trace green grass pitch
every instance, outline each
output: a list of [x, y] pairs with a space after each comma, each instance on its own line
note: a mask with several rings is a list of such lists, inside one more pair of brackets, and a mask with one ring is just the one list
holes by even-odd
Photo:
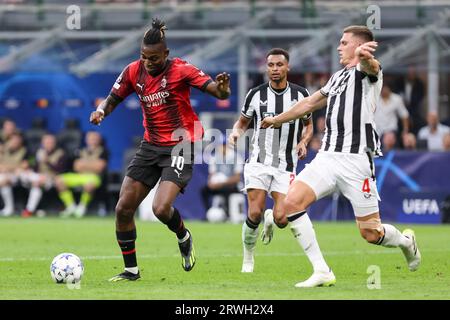
[[[450, 299], [450, 225], [427, 225], [397, 226], [401, 228], [412, 227], [415, 231], [423, 258], [421, 268], [416, 272], [409, 272], [400, 250], [381, 247], [367, 244], [360, 236], [354, 223], [314, 223], [319, 243], [326, 259], [337, 277], [337, 286], [325, 288], [297, 289], [294, 284], [309, 277], [312, 271], [310, 264], [288, 229], [276, 230], [272, 243], [265, 247], [258, 239], [254, 274], [244, 274], [240, 272], [242, 256], [241, 241], [241, 225], [207, 223], [186, 221], [186, 225], [193, 233], [197, 255], [196, 267], [190, 272], [183, 271], [175, 237], [162, 223], [137, 221], [138, 230], [137, 252], [142, 279], [136, 282], [111, 283], [106, 280], [122, 271], [123, 263], [115, 237], [114, 219], [110, 218], [59, 219], [55, 218], [1, 218], [0, 223], [0, 299], [168, 299], [172, 300], [245, 299], [293, 300], [306, 299]], [[85, 272], [79, 290], [70, 290], [64, 285], [52, 283], [49, 268], [52, 258], [61, 252], [73, 252], [81, 257], [85, 266]], [[367, 282], [370, 275], [366, 270], [373, 265], [379, 267], [381, 289], [368, 289]]]

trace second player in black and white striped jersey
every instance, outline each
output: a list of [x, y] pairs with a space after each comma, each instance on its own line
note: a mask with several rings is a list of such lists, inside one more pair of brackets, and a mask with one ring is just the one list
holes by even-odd
[[241, 115], [254, 121], [254, 129], [248, 163], [259, 163], [277, 168], [281, 170], [287, 171], [295, 173], [297, 162], [297, 151], [295, 147], [300, 141], [304, 122], [308, 123], [311, 118], [311, 113], [302, 118], [303, 121], [295, 120], [284, 124], [279, 128], [271, 130], [261, 129], [260, 127], [262, 119], [268, 116], [274, 116], [282, 113], [288, 110], [298, 101], [310, 95], [304, 87], [288, 82], [286, 87], [282, 89], [274, 89], [270, 81], [250, 90], [246, 97], [244, 105], [241, 111]]
[[303, 100], [309, 95], [306, 89], [287, 81], [287, 76], [289, 69], [289, 55], [287, 51], [276, 47], [266, 54], [268, 82], [250, 90], [246, 97], [239, 120], [235, 124], [229, 138], [229, 143], [234, 145], [238, 137], [248, 128], [250, 123], [254, 120], [254, 127], [249, 158], [244, 167], [245, 190], [248, 198], [248, 217], [242, 228], [242, 236], [244, 255], [241, 272], [253, 272], [254, 262], [254, 252], [256, 245], [258, 233], [258, 229], [265, 207], [267, 195], [273, 198], [274, 202], [273, 213], [271, 208], [264, 212], [265, 219], [262, 239], [264, 244], [268, 244], [272, 238], [273, 228], [273, 220], [281, 228], [286, 226], [288, 222], [282, 204], [290, 185], [294, 179], [298, 160], [306, 157], [307, 147], [313, 132], [311, 114], [305, 115], [302, 120], [296, 119], [275, 129], [261, 129], [262, 120], [266, 117], [278, 115], [288, 110], [297, 102]]

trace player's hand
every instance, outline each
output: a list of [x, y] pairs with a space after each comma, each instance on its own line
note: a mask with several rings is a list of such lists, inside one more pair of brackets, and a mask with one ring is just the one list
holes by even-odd
[[267, 117], [263, 119], [261, 123], [261, 128], [265, 129], [268, 128], [277, 128], [281, 127], [281, 123], [280, 123], [277, 121], [276, 121], [275, 117]]
[[215, 77], [215, 80], [217, 84], [217, 88], [219, 92], [228, 94], [229, 93], [230, 85], [230, 74], [226, 73], [227, 72], [222, 72]]
[[104, 113], [100, 112], [102, 111], [97, 111], [92, 112], [90, 116], [90, 122], [93, 124], [98, 125], [103, 121], [104, 117]]
[[301, 141], [297, 144], [296, 149], [298, 155], [298, 159], [301, 160], [305, 159], [307, 155], [307, 148], [306, 144], [302, 141]]
[[369, 41], [371, 42], [367, 42], [359, 46], [355, 49], [355, 55], [359, 57], [359, 59], [364, 59], [366, 60], [374, 58], [373, 53], [375, 52], [378, 45], [377, 42], [373, 41]]
[[234, 147], [236, 145], [237, 141], [241, 134], [236, 130], [233, 130], [231, 134], [229, 136], [227, 140], [227, 142], [230, 147]]

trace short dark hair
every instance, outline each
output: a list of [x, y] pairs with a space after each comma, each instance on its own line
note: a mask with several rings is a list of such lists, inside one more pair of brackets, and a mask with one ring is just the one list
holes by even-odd
[[289, 63], [289, 55], [288, 51], [285, 50], [281, 48], [272, 48], [266, 55], [266, 59], [271, 55], [283, 55]]
[[144, 35], [143, 42], [144, 45], [151, 45], [160, 43], [164, 43], [165, 45], [165, 32], [167, 28], [164, 21], [162, 21], [157, 18], [154, 18], [152, 22], [152, 28], [146, 31]]
[[374, 41], [374, 36], [372, 32], [367, 26], [359, 25], [353, 25], [346, 27], [343, 31], [343, 33], [351, 33], [363, 39], [367, 42], [372, 41]]

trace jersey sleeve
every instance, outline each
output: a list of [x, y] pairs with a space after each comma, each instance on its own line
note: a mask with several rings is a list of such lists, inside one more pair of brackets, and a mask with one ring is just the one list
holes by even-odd
[[187, 63], [183, 66], [183, 73], [187, 82], [190, 86], [198, 89], [204, 92], [207, 86], [207, 85], [213, 81], [210, 76], [206, 74], [201, 70], [195, 66]]
[[320, 89], [320, 93], [325, 96], [328, 97], [330, 90], [331, 90], [332, 82], [334, 75], [328, 80], [328, 81], [325, 85], [325, 86]]
[[253, 118], [253, 117], [255, 110], [254, 106], [252, 105], [252, 101], [254, 94], [254, 90], [250, 90], [247, 94], [245, 98], [244, 104], [241, 110], [241, 115], [249, 119]]
[[111, 95], [119, 100], [123, 100], [133, 92], [135, 91], [132, 80], [130, 69], [131, 69], [129, 64], [121, 73], [116, 80], [110, 92], [110, 96]]
[[[306, 122], [312, 118], [312, 113], [308, 113], [306, 114], [301, 118], [302, 120], [302, 122]], [[302, 91], [301, 89], [301, 93], [303, 96], [303, 98], [309, 97], [310, 95], [309, 91], [305, 88], [304, 87]]]

